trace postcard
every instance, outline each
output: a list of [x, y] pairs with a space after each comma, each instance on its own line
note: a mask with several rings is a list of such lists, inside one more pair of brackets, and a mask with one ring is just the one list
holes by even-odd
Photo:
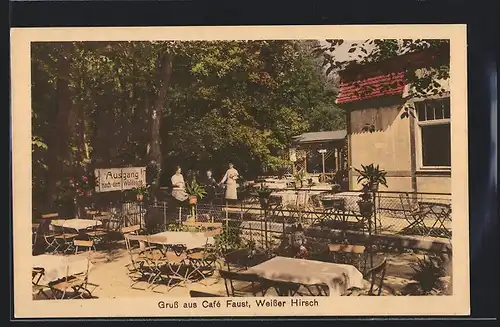
[[[468, 196], [466, 26], [462, 25], [355, 25], [345, 26], [126, 27], [44, 28], [15, 28], [11, 30], [14, 311], [16, 318], [183, 317], [462, 315], [469, 314]], [[29, 295], [29, 271], [33, 290]]]

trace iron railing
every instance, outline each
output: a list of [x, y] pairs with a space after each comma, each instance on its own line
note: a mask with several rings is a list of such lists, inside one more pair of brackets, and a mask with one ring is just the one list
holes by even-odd
[[[206, 204], [202, 203], [196, 205], [195, 216], [196, 221], [217, 222], [239, 235], [243, 241], [251, 241], [266, 249], [273, 248], [292, 238], [297, 229], [320, 228], [335, 230], [341, 233], [351, 232], [358, 233], [367, 233], [367, 219], [360, 214], [357, 202], [359, 198], [359, 192], [346, 192], [332, 196], [342, 201], [336, 201], [335, 205], [329, 206], [319, 199], [316, 194], [311, 194], [307, 205], [299, 202], [292, 203], [281, 200], [272, 201], [264, 211], [257, 198], [250, 198], [235, 205]], [[428, 236], [446, 238], [451, 237], [451, 196], [447, 194], [411, 194], [405, 198], [405, 194], [393, 192], [376, 192], [375, 197], [375, 203], [373, 217], [372, 233], [380, 235], [401, 235]], [[147, 210], [146, 224], [150, 232], [157, 232], [182, 226], [182, 222], [190, 219], [192, 212], [190, 206], [173, 207], [165, 201], [150, 205]], [[426, 229], [418, 228], [410, 229], [406, 228], [417, 218], [413, 216], [418, 208], [422, 213], [422, 222]]]

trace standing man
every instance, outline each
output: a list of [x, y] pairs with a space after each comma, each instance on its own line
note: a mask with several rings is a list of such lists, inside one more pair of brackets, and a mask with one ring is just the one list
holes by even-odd
[[239, 174], [232, 163], [229, 163], [229, 167], [224, 176], [219, 184], [220, 185], [224, 183], [226, 183], [226, 185], [225, 198], [228, 203], [237, 200], [237, 186], [238, 188], [237, 180], [239, 176]]

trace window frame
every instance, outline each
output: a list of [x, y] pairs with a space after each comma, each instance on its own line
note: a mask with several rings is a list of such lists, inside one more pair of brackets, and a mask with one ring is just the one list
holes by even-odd
[[425, 99], [418, 101], [414, 102], [415, 116], [416, 123], [415, 126], [415, 144], [417, 168], [417, 172], [451, 172], [451, 162], [449, 166], [425, 166], [423, 162], [423, 148], [422, 131], [422, 127], [431, 126], [442, 125], [446, 125], [446, 124], [450, 126], [450, 153], [451, 151], [451, 108], [449, 109], [450, 113], [450, 118], [443, 118], [428, 120], [423, 121], [419, 120], [419, 104], [430, 103], [440, 101], [447, 101], [450, 105], [449, 97], [442, 97], [444, 98]]

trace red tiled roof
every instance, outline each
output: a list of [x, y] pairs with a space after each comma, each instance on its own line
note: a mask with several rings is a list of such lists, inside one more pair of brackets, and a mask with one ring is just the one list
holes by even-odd
[[404, 76], [404, 72], [400, 72], [398, 73], [394, 73], [372, 77], [357, 81], [349, 82], [341, 82], [340, 87], [340, 91], [336, 101], [338, 103], [345, 103], [369, 99], [384, 96], [402, 94], [406, 83]]

